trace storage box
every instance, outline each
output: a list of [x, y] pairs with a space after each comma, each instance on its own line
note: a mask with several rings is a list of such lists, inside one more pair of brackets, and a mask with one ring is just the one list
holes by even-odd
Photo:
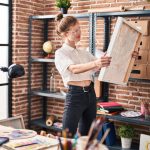
[[149, 50], [150, 48], [150, 36], [142, 36], [141, 39], [140, 46], [140, 50]]
[[148, 65], [147, 66], [147, 78], [150, 79], [150, 64]]
[[139, 50], [139, 54], [138, 59], [135, 60], [135, 64], [147, 64], [148, 60], [148, 56], [149, 52], [148, 50]]
[[147, 20], [140, 20], [136, 21], [127, 21], [138, 29], [141, 30], [143, 36], [144, 35], [149, 35], [149, 21]]
[[145, 64], [135, 64], [132, 70], [130, 77], [132, 78], [143, 79], [147, 79], [147, 73], [146, 68], [147, 70], [147, 65]]
[[148, 64], [150, 64], [150, 49], [148, 52]]

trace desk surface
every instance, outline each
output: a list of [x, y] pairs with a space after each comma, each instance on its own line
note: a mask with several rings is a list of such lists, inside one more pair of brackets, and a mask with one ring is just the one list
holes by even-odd
[[[38, 135], [36, 135], [36, 136], [24, 139], [10, 140], [10, 142], [14, 141], [18, 142], [21, 141], [19, 142], [24, 141], [28, 139], [39, 138], [43, 138], [41, 139], [45, 138], [45, 140], [49, 140], [49, 142], [53, 142], [53, 140], [56, 144], [58, 142], [57, 139], [49, 138]], [[8, 132], [14, 130], [14, 129], [10, 127], [2, 126], [0, 124], [0, 132], [4, 132], [7, 131]], [[57, 145], [44, 149], [47, 150], [58, 150], [58, 145]], [[1, 146], [0, 145], [0, 150], [7, 150]]]
[[[14, 141], [17, 142], [21, 142], [21, 143], [25, 141], [29, 141], [35, 139], [35, 138], [44, 139], [44, 141], [49, 141], [47, 142], [51, 144], [54, 146], [49, 146], [48, 148], [44, 148], [44, 150], [59, 150], [58, 140], [53, 138], [50, 138], [39, 135], [35, 135], [32, 137], [24, 139], [20, 139], [10, 140], [11, 141], [7, 143], [9, 144]], [[2, 137], [3, 133], [2, 135], [1, 133], [8, 132], [10, 131], [10, 134], [12, 130], [17, 130], [10, 127], [2, 126], [0, 125], [0, 134]], [[83, 139], [83, 142], [80, 142], [80, 145], [79, 142], [76, 146], [77, 150], [81, 150], [85, 149], [83, 147], [83, 143], [84, 141], [84, 145], [85, 145], [85, 141]], [[108, 149], [105, 145], [101, 144], [100, 144], [98, 149], [100, 150], [104, 149], [102, 150], [108, 150]], [[1, 145], [0, 150], [7, 150], [5, 147], [4, 149]], [[64, 138], [61, 138], [62, 142], [64, 142]], [[16, 147], [16, 142], [15, 145]]]

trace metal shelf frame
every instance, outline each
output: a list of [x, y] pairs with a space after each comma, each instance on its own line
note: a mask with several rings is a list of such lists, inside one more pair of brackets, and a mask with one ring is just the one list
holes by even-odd
[[150, 120], [145, 120], [144, 116], [136, 117], [132, 117], [130, 118], [121, 116], [120, 114], [116, 115], [111, 115], [113, 116], [109, 115], [101, 115], [97, 114], [97, 116], [105, 116], [105, 118], [119, 121], [124, 122], [131, 124], [137, 124], [138, 122], [138, 125], [145, 126], [150, 126]]
[[37, 90], [36, 91], [32, 91], [32, 94], [35, 95], [46, 97], [54, 98], [58, 99], [65, 100], [65, 96], [63, 94], [56, 92], [58, 93], [50, 93], [49, 91]]

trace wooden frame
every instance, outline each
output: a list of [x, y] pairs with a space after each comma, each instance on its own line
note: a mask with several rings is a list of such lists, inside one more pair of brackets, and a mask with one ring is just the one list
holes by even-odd
[[135, 49], [136, 50], [138, 51], [140, 46], [141, 32], [139, 29], [132, 25], [124, 19], [122, 17], [118, 17], [116, 24], [110, 43], [107, 51], [107, 55], [112, 57], [111, 63], [109, 67], [103, 67], [100, 72], [98, 79], [98, 80], [112, 83], [125, 85], [126, 84], [127, 84], [131, 71], [134, 64], [135, 59], [133, 58], [132, 57], [132, 53]]
[[22, 115], [18, 116], [17, 116], [5, 119], [1, 120], [0, 121], [0, 125], [2, 125], [15, 128], [18, 129], [25, 129], [25, 127], [23, 117]]

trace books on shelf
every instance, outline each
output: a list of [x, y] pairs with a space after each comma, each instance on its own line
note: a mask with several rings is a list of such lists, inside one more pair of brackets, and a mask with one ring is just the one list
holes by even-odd
[[118, 114], [120, 112], [115, 111], [117, 112], [109, 112], [111, 113], [108, 112], [97, 110], [97, 114], [105, 115], [109, 115], [110, 116]]
[[124, 109], [122, 105], [116, 102], [98, 102], [97, 105], [97, 114], [103, 114], [114, 115], [121, 111], [125, 110]]
[[97, 105], [98, 106], [103, 108], [106, 107], [118, 106], [122, 106], [122, 105], [116, 102], [98, 102]]

